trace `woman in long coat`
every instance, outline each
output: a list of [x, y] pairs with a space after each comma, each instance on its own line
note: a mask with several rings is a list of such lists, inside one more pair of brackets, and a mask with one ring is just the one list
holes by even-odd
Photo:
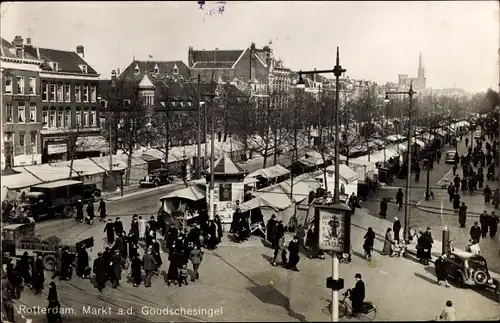
[[138, 250], [138, 239], [136, 235], [131, 230], [127, 238], [128, 246], [128, 252], [130, 259], [133, 259], [136, 254], [137, 254]]
[[151, 243], [152, 250], [152, 254], [157, 266], [157, 268], [160, 268], [162, 264], [162, 260], [160, 250], [160, 246], [157, 240], [152, 240], [152, 245]]
[[87, 272], [86, 274], [86, 270], [89, 265], [89, 257], [87, 252], [84, 247], [80, 247], [77, 254], [77, 267], [76, 271], [77, 275], [78, 276], [82, 278], [86, 278]]
[[375, 237], [375, 233], [374, 233], [372, 228], [370, 227], [369, 227], [364, 237], [365, 241], [363, 245], [363, 248], [365, 252], [365, 257], [370, 260], [371, 260], [371, 257], [374, 244]]
[[104, 231], [105, 233], [106, 231], [107, 239], [108, 243], [110, 244], [114, 243], [115, 234], [114, 231], [114, 225], [111, 219], [109, 219], [105, 226]]
[[392, 257], [394, 240], [393, 238], [392, 229], [390, 228], [388, 228], [385, 235], [384, 244], [382, 252], [383, 255], [391, 255]]
[[178, 262], [179, 256], [179, 252], [175, 243], [174, 243], [171, 250], [169, 254], [169, 258], [168, 258], [170, 262], [167, 275], [167, 286], [168, 284], [169, 286], [172, 281], [175, 285], [176, 284], [178, 280], [178, 270], [179, 266]]
[[134, 287], [138, 287], [141, 284], [142, 280], [142, 262], [137, 253], [133, 254], [131, 254], [132, 258], [131, 265], [131, 276], [133, 281]]

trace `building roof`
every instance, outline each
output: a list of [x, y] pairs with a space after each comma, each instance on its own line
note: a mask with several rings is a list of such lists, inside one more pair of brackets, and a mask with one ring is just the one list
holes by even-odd
[[[181, 80], [187, 80], [190, 76], [190, 69], [182, 60], [170, 61], [147, 61], [133, 60], [118, 77], [118, 79], [142, 80], [146, 73], [152, 82], [155, 79], [161, 80], [168, 79], [168, 77], [174, 77], [174, 70], [176, 67], [178, 71], [177, 78]], [[139, 73], [135, 72], [137, 67], [139, 69]]]
[[[0, 38], [0, 42], [1, 46], [0, 45], [1, 51], [1, 56], [5, 57], [14, 58], [19, 58], [21, 57], [17, 57], [15, 47], [12, 43], [8, 41], [3, 38]], [[24, 55], [24, 59], [37, 60], [38, 60], [36, 56], [37, 55], [33, 55], [30, 53], [25, 51]]]
[[[54, 62], [58, 63], [58, 68], [57, 72], [73, 73], [91, 75], [97, 76], [99, 75], [80, 55], [73, 51], [68, 51], [44, 48], [41, 48], [29, 45], [24, 45], [25, 53], [32, 55], [45, 62], [42, 66], [42, 70], [47, 71], [54, 71], [54, 70], [50, 62]], [[83, 73], [82, 69], [80, 68], [81, 64], [87, 66], [87, 73]]]
[[34, 186], [34, 187], [43, 188], [54, 188], [64, 186], [74, 185], [78, 184], [82, 184], [82, 182], [81, 181], [73, 180], [60, 180], [58, 181], [51, 182], [49, 183], [45, 183]]
[[[246, 173], [242, 168], [231, 160], [228, 156], [225, 155], [221, 157], [214, 163], [214, 174], [223, 175], [242, 175]], [[208, 171], [210, 172], [211, 171], [211, 167], [209, 167]]]
[[219, 62], [215, 62], [211, 61], [209, 62], [197, 62], [193, 64], [192, 68], [216, 68], [221, 69], [219, 68], [229, 69], [233, 66], [235, 62], [234, 61], [226, 62], [221, 61]]
[[233, 65], [243, 53], [246, 50], [238, 50], [192, 50], [193, 63], [202, 62], [233, 62]]

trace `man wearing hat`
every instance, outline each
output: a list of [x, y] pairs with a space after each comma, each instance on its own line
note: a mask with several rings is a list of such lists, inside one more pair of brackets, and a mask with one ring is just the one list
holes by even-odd
[[83, 204], [81, 200], [79, 199], [76, 205], [76, 221], [83, 223], [83, 217], [84, 219], [83, 210]]
[[362, 282], [362, 277], [360, 273], [356, 273], [355, 276], [356, 284], [355, 282], [355, 287], [351, 290], [351, 294], [350, 296], [352, 304], [352, 316], [356, 316], [357, 314], [362, 312], [363, 304], [365, 297], [365, 285], [363, 281]]
[[276, 249], [276, 242], [273, 236], [273, 234], [274, 228], [277, 222], [276, 222], [275, 218], [276, 218], [275, 214], [273, 214], [266, 224], [266, 240], [271, 243], [272, 248], [275, 249]]
[[98, 256], [94, 261], [93, 268], [93, 272], [95, 276], [95, 285], [98, 289], [100, 292], [104, 288], [106, 283], [107, 277], [107, 272], [109, 264], [110, 263], [105, 263], [105, 261], [103, 258], [103, 254], [102, 252], [98, 252]]

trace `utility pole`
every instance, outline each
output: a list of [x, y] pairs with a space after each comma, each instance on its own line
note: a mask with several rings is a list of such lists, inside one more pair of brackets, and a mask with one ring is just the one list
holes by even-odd
[[197, 150], [197, 178], [200, 179], [201, 177], [201, 107], [200, 92], [201, 74], [198, 74], [197, 83], [197, 104], [198, 112], [197, 133], [197, 137], [198, 141]]

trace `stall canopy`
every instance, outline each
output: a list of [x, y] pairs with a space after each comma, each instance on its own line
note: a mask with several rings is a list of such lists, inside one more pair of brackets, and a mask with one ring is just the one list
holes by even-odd
[[262, 214], [264, 223], [266, 223], [274, 213], [277, 217], [277, 220], [282, 220], [285, 225], [289, 223], [295, 212], [295, 204], [284, 192], [281, 187], [276, 185], [266, 192], [261, 192], [254, 198], [240, 205], [240, 210], [243, 212], [250, 211], [259, 208]]
[[[112, 158], [113, 167], [113, 171], [122, 171], [126, 169], [127, 169], [127, 163], [121, 160], [121, 156], [115, 155], [113, 155]], [[109, 171], [109, 156], [104, 156], [102, 157], [96, 157], [90, 158], [94, 163], [106, 171]]]
[[[303, 155], [305, 156], [300, 157], [297, 161], [303, 165], [309, 167], [313, 167], [321, 165], [325, 163], [325, 158], [327, 161], [332, 159], [333, 153], [330, 153], [323, 158], [322, 154], [316, 151], [308, 151], [308, 152]], [[347, 159], [344, 155], [339, 155], [340, 161], [346, 161]]]
[[[384, 151], [383, 149], [371, 153], [370, 156], [367, 155], [359, 157], [354, 160], [350, 160], [350, 162], [361, 161], [368, 161], [368, 157], [370, 162], [376, 163], [385, 161], [384, 160]], [[385, 149], [385, 159], [386, 161], [390, 159], [400, 155], [400, 153], [398, 152], [397, 145], [391, 145]], [[406, 145], [402, 144], [399, 144], [399, 151], [401, 151], [405, 149], [406, 149]]]
[[[102, 173], [105, 171], [91, 160], [88, 158], [84, 159], [77, 159], [73, 160], [73, 176], [79, 175], [80, 176], [88, 176]], [[50, 164], [54, 167], [61, 167], [66, 170], [71, 167], [71, 161], [58, 162], [60, 163]]]
[[395, 135], [390, 135], [385, 138], [386, 140], [390, 142], [394, 142], [406, 139], [407, 138], [401, 135], [397, 134]]
[[253, 178], [257, 177], [261, 177], [266, 179], [270, 179], [278, 177], [289, 174], [290, 172], [289, 170], [278, 164], [264, 169], [260, 169], [248, 175], [247, 177], [253, 177]]
[[201, 187], [198, 185], [194, 185], [183, 189], [174, 191], [160, 198], [160, 200], [163, 200], [172, 198], [176, 198], [185, 199], [193, 201], [198, 201], [202, 199], [205, 199], [206, 196], [205, 189]]
[[[346, 165], [345, 164], [341, 164], [339, 168], [339, 173], [341, 180], [349, 184], [350, 183], [354, 181], [359, 179], [359, 175], [353, 170]], [[326, 172], [334, 174], [335, 172], [335, 166], [333, 165], [328, 167], [327, 166]], [[320, 174], [315, 177], [315, 178], [319, 178], [323, 179], [324, 174]]]
[[43, 183], [41, 180], [26, 172], [22, 172], [24, 173], [15, 174], [1, 177], [1, 181], [2, 187], [6, 187], [8, 189], [12, 190], [21, 189], [33, 186], [39, 184]]
[[25, 166], [16, 169], [22, 172], [28, 173], [33, 176], [44, 182], [51, 182], [55, 181], [68, 179], [70, 171], [69, 167], [58, 167], [48, 164], [40, 164], [42, 165]]

